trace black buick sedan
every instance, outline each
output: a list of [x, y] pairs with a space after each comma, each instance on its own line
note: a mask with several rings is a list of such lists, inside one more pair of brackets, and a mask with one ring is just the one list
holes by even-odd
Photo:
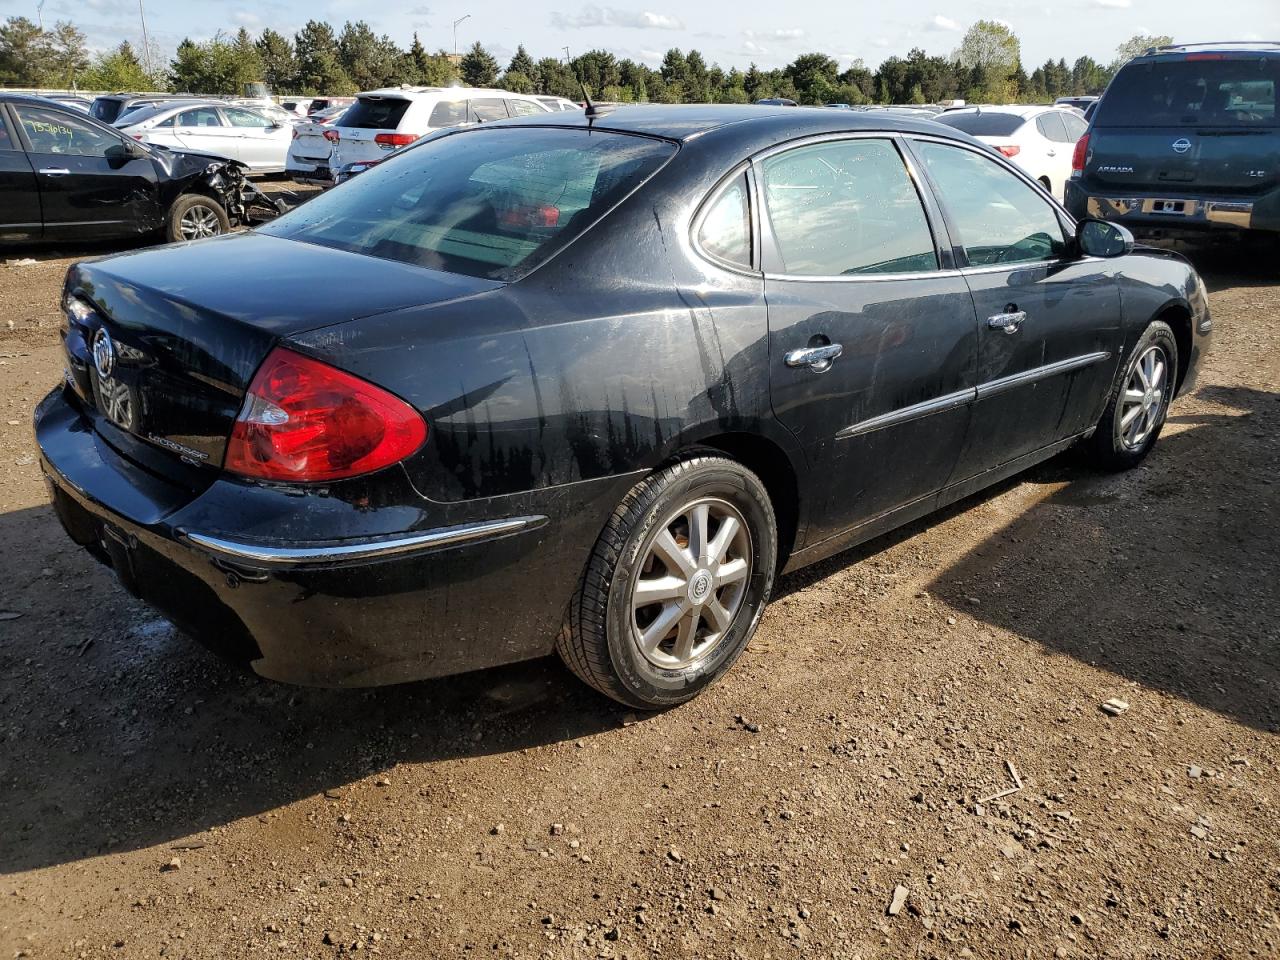
[[1136, 248], [1122, 227], [1072, 219], [1032, 179], [965, 134], [927, 121], [823, 109], [635, 106], [597, 117], [568, 113], [447, 133], [424, 141], [258, 231], [77, 264], [65, 281], [66, 380], [38, 406], [35, 425], [55, 508], [71, 538], [114, 568], [123, 584], [181, 626], [270, 678], [314, 685], [372, 685], [430, 677], [559, 652], [578, 676], [608, 695], [643, 708], [684, 702], [730, 668], [752, 637], [777, 576], [916, 518], [1079, 443], [1106, 467], [1132, 467], [1152, 450], [1173, 396], [1191, 386], [1211, 328], [1202, 281], [1178, 255]]

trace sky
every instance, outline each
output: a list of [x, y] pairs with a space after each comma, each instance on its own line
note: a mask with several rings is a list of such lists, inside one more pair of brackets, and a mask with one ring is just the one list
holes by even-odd
[[[1169, 34], [1177, 41], [1280, 38], [1280, 0], [977, 0], [813, 0], [792, 4], [738, 0], [646, 0], [644, 5], [607, 5], [564, 0], [438, 0], [429, 3], [356, 0], [143, 0], [149, 33], [168, 57], [182, 38], [206, 39], [220, 28], [232, 31], [243, 25], [255, 34], [268, 26], [292, 36], [309, 18], [326, 19], [339, 28], [343, 21], [361, 19], [406, 47], [416, 30], [427, 49], [453, 49], [453, 21], [470, 14], [456, 29], [459, 50], [479, 40], [504, 63], [522, 42], [536, 59], [599, 48], [656, 66], [670, 47], [701, 49], [708, 61], [743, 68], [753, 61], [763, 68], [781, 67], [802, 52], [822, 51], [838, 59], [842, 68], [859, 58], [873, 68], [889, 55], [903, 55], [915, 45], [934, 55], [950, 55], [971, 23], [983, 18], [1006, 22], [1018, 35], [1028, 70], [1049, 58], [1091, 56], [1104, 63], [1113, 59], [1116, 46], [1135, 34]], [[124, 39], [140, 42], [139, 0], [43, 0], [44, 23], [68, 18], [84, 31], [92, 49], [108, 49]], [[23, 15], [36, 19], [39, 0], [0, 0], [0, 17]]]

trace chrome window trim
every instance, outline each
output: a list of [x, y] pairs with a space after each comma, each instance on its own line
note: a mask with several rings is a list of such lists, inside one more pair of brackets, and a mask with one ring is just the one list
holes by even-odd
[[967, 388], [962, 391], [958, 391], [905, 407], [855, 423], [839, 431], [836, 435], [836, 440], [847, 439], [887, 427], [920, 419], [926, 416], [960, 407], [972, 402], [977, 394], [975, 388]]
[[963, 271], [956, 269], [908, 273], [865, 274], [828, 276], [824, 275], [801, 275], [764, 273], [765, 280], [796, 282], [859, 282], [884, 281], [905, 281], [949, 277], [953, 278], [962, 276]]
[[837, 440], [848, 439], [888, 427], [910, 422], [937, 413], [944, 412], [1003, 393], [1009, 390], [1058, 375], [1071, 372], [1109, 359], [1113, 355], [1105, 350], [1058, 361], [1015, 374], [914, 404], [854, 423], [840, 430], [836, 435]]
[[[934, 209], [930, 204], [931, 193], [926, 190], [913, 163], [914, 158], [901, 141], [906, 134], [902, 131], [874, 130], [870, 131], [842, 131], [807, 136], [776, 145], [754, 155], [749, 160], [758, 199], [754, 204], [758, 230], [761, 234], [760, 262], [763, 267], [764, 220], [769, 216], [764, 196], [766, 189], [762, 161], [791, 150], [846, 140], [871, 139], [887, 140], [896, 151], [918, 200], [934, 246], [936, 270], [875, 274], [831, 275], [799, 275], [765, 271], [765, 280], [811, 282], [845, 282], [895, 280], [915, 280], [945, 276], [959, 276], [955, 270], [942, 268], [942, 253]], [[768, 239], [773, 257], [781, 262], [771, 220], [769, 221]]]
[[182, 538], [209, 552], [234, 561], [273, 565], [325, 564], [370, 559], [377, 559], [497, 538], [542, 526], [548, 519], [544, 516], [525, 516], [444, 527], [375, 540], [327, 544], [275, 545], [248, 543], [192, 531], [179, 531]]
[[1034, 383], [1052, 376], [1070, 372], [1107, 360], [1111, 357], [1110, 351], [1100, 351], [1055, 362], [981, 384], [976, 389], [976, 399], [980, 400], [988, 398], [1018, 387]]

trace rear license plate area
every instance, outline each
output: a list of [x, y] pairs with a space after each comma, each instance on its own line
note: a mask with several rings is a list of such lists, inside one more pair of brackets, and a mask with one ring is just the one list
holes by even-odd
[[1195, 214], [1197, 206], [1196, 201], [1190, 200], [1156, 199], [1144, 200], [1144, 212], [1152, 214], [1171, 216], [1189, 216]]

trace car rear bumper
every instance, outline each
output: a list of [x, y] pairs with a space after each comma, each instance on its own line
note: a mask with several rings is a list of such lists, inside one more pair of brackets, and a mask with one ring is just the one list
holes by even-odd
[[299, 159], [291, 155], [287, 161], [285, 169], [286, 175], [298, 182], [311, 184], [332, 185], [334, 181], [333, 174], [327, 163], [313, 162]]
[[[377, 508], [332, 496], [284, 495], [277, 489], [220, 479], [175, 510], [161, 479], [125, 459], [91, 429], [73, 400], [58, 388], [38, 406], [35, 419], [42, 466], [56, 514], [70, 538], [115, 570], [122, 585], [209, 647], [274, 680], [317, 686], [369, 686], [440, 676], [549, 654], [592, 544], [630, 479], [612, 478], [514, 496], [453, 504], [417, 503]], [[388, 514], [416, 519], [403, 531], [386, 530]], [[219, 519], [244, 525], [252, 535], [217, 529]], [[271, 529], [295, 531], [289, 537], [261, 535]]]
[[1256, 197], [1200, 195], [1171, 183], [1168, 190], [1157, 192], [1102, 193], [1088, 189], [1076, 179], [1066, 185], [1066, 207], [1075, 218], [1091, 217], [1121, 223], [1138, 235], [1196, 233], [1218, 230], [1247, 230], [1280, 232], [1280, 191]]

